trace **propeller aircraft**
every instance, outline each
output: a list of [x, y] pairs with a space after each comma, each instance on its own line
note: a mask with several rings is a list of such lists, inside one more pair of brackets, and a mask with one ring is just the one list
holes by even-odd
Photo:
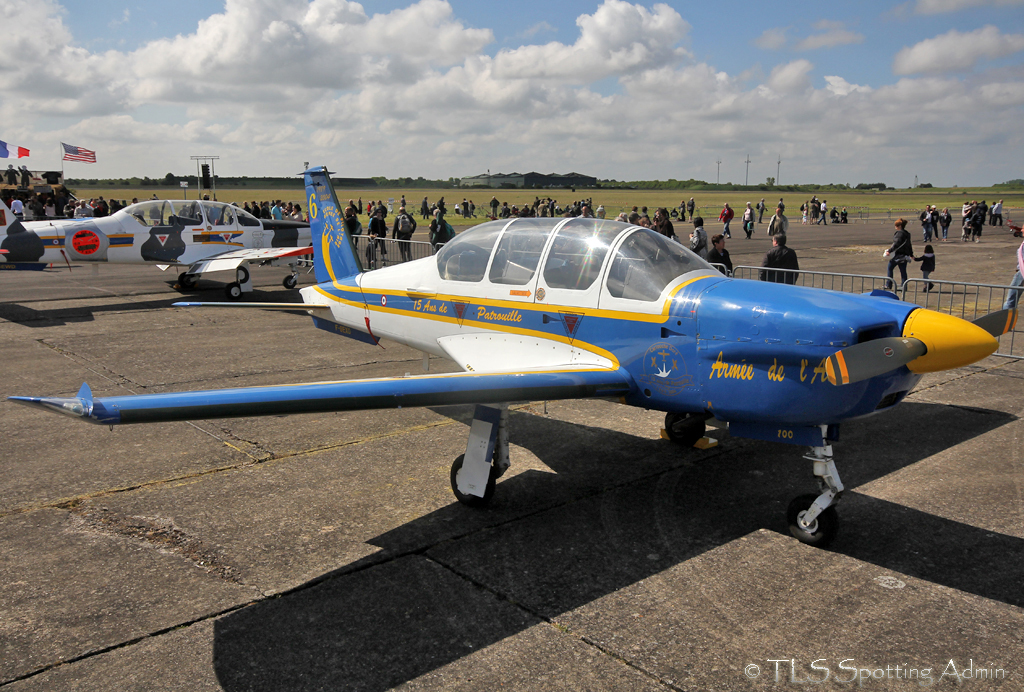
[[[313, 237], [316, 284], [299, 291], [315, 327], [372, 344], [386, 338], [456, 362], [462, 372], [333, 382], [95, 398], [86, 384], [74, 397], [10, 397], [13, 401], [105, 425], [212, 418], [456, 404], [476, 404], [466, 450], [451, 466], [450, 479], [455, 498], [466, 505], [486, 504], [509, 463], [508, 402], [600, 397], [666, 413], [664, 437], [690, 446], [702, 439], [709, 421], [735, 436], [806, 446], [819, 491], [794, 498], [786, 511], [791, 533], [805, 543], [824, 547], [834, 538], [838, 525], [836, 505], [844, 489], [831, 448], [844, 422], [886, 411], [901, 402], [926, 373], [966, 366], [996, 351], [997, 336], [1013, 328], [1017, 311], [994, 312], [975, 323], [906, 303], [887, 292], [855, 295], [793, 285], [727, 278], [684, 246], [647, 228], [593, 218], [515, 219], [490, 222], [460, 233], [434, 256], [364, 273], [344, 223], [326, 168], [314, 167], [304, 172]], [[176, 303], [180, 305], [295, 310], [296, 304]]]
[[194, 289], [202, 273], [234, 270], [236, 280], [225, 287], [225, 294], [234, 301], [253, 289], [248, 264], [288, 265], [291, 271], [282, 284], [287, 288], [295, 288], [298, 282], [297, 268], [299, 257], [310, 254], [311, 235], [307, 223], [291, 220], [260, 219], [232, 205], [219, 202], [188, 200], [148, 200], [128, 206], [107, 217], [24, 221], [18, 220], [5, 204], [0, 204], [0, 246], [5, 252], [0, 269], [39, 270], [52, 263], [93, 262], [154, 264], [162, 269], [178, 265], [188, 267], [178, 277], [178, 285], [185, 290]]

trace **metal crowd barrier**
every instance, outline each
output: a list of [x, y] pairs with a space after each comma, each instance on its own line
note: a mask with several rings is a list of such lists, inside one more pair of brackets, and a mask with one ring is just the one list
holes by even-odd
[[404, 262], [428, 257], [434, 255], [434, 249], [429, 242], [424, 241], [404, 240], [385, 238], [378, 238], [371, 244], [371, 238], [364, 234], [351, 237], [358, 255], [363, 263], [364, 269], [369, 270], [395, 265]]
[[[867, 275], [839, 274], [803, 270], [771, 269], [741, 265], [734, 267], [733, 274], [734, 278], [758, 280], [760, 271], [765, 270], [784, 276], [792, 276], [792, 284], [852, 293], [866, 293], [878, 289], [890, 291], [898, 295], [904, 301], [913, 303], [925, 308], [952, 315], [971, 321], [1001, 309], [1010, 291], [1023, 289], [1007, 285], [983, 284], [932, 279], [908, 278], [899, 289], [891, 278]], [[1024, 358], [1024, 320], [1019, 319], [1015, 329], [999, 338], [999, 348], [993, 355], [1016, 358]], [[1018, 307], [1024, 306], [1024, 296], [1019, 296]]]
[[[894, 291], [894, 284], [889, 278], [870, 275], [842, 274], [800, 270], [778, 269], [771, 269], [766, 271], [777, 272], [781, 275], [787, 277], [792, 276], [792, 281], [780, 281], [785, 283], [837, 291], [855, 293], [865, 293], [878, 289]], [[741, 265], [734, 267], [733, 274], [734, 278], [758, 280], [763, 267]]]

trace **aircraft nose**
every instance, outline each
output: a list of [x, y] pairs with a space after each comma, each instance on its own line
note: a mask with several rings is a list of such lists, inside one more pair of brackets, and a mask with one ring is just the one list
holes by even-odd
[[924, 343], [927, 349], [927, 353], [906, 364], [911, 371], [919, 374], [947, 370], [968, 365], [984, 358], [996, 351], [998, 347], [998, 340], [988, 332], [972, 323], [954, 316], [922, 308], [911, 313], [906, 322], [903, 331], [903, 336], [917, 339]]

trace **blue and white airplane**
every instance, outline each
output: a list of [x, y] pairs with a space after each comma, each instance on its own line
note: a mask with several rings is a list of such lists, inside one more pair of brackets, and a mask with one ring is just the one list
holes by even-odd
[[0, 270], [40, 270], [50, 264], [91, 263], [149, 264], [164, 269], [174, 265], [186, 268], [178, 277], [178, 285], [185, 290], [194, 289], [202, 273], [233, 271], [236, 279], [225, 287], [226, 296], [234, 300], [253, 290], [248, 264], [288, 265], [291, 273], [282, 281], [285, 288], [296, 288], [298, 281], [297, 267], [300, 257], [309, 256], [311, 239], [309, 225], [300, 221], [260, 219], [232, 205], [212, 201], [153, 199], [133, 204], [105, 217], [24, 221], [18, 220], [4, 202], [0, 201]]
[[[728, 279], [683, 246], [648, 229], [600, 219], [516, 219], [486, 223], [458, 235], [433, 257], [363, 273], [325, 168], [315, 167], [304, 172], [314, 243], [317, 285], [300, 289], [305, 306], [318, 328], [370, 343], [390, 339], [457, 363], [463, 372], [336, 382], [95, 398], [85, 384], [75, 397], [10, 397], [15, 401], [106, 425], [226, 417], [476, 403], [466, 451], [451, 466], [451, 485], [458, 500], [471, 506], [487, 502], [508, 465], [507, 402], [595, 397], [666, 412], [665, 436], [690, 446], [702, 438], [710, 418], [736, 436], [808, 446], [819, 493], [798, 496], [787, 509], [791, 533], [808, 544], [827, 545], [837, 532], [836, 502], [844, 489], [831, 452], [842, 422], [886, 411], [904, 399], [925, 373], [964, 366], [994, 353], [999, 335], [1013, 327], [1016, 311], [994, 313], [974, 323], [902, 302], [891, 294], [859, 296], [787, 284]], [[252, 307], [295, 310], [296, 304], [256, 304]]]

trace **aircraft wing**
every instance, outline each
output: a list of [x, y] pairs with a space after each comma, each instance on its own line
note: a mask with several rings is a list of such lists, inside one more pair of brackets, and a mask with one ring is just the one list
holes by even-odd
[[186, 392], [93, 398], [88, 385], [83, 385], [75, 398], [8, 397], [18, 403], [81, 418], [96, 424], [106, 425], [268, 415], [462, 404], [481, 404], [520, 401], [622, 397], [636, 387], [632, 379], [624, 369], [587, 368], [568, 366], [555, 370], [491, 373], [472, 372]]
[[267, 248], [234, 249], [196, 261], [190, 267], [190, 273], [203, 273], [230, 270], [236, 268], [244, 262], [257, 262], [312, 254], [312, 247], [297, 247]]

